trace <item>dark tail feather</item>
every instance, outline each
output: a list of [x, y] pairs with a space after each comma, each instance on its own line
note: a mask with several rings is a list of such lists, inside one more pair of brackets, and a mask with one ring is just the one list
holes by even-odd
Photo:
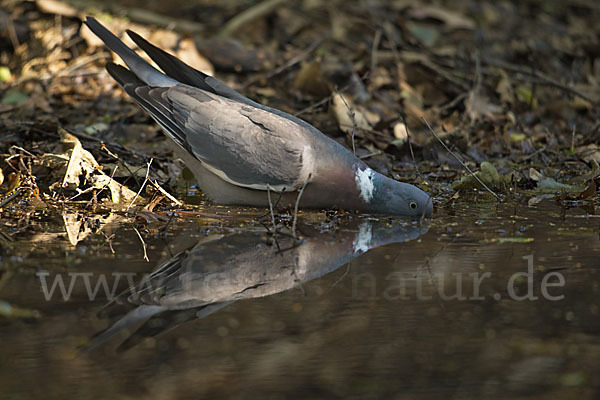
[[127, 84], [133, 84], [137, 86], [142, 86], [146, 84], [141, 80], [132, 72], [126, 68], [120, 65], [109, 62], [106, 66], [107, 71], [121, 86], [125, 86]]
[[90, 29], [96, 35], [112, 50], [119, 55], [135, 75], [145, 83], [152, 86], [169, 87], [176, 85], [178, 82], [174, 79], [167, 76], [152, 66], [122, 42], [119, 38], [109, 31], [93, 17], [87, 17], [85, 23]]
[[170, 77], [178, 81], [200, 89], [215, 93], [214, 89], [210, 86], [206, 84], [205, 80], [209, 75], [203, 73], [197, 70], [165, 51], [155, 46], [130, 29], [126, 31], [130, 37], [143, 51], [147, 53], [154, 62]]

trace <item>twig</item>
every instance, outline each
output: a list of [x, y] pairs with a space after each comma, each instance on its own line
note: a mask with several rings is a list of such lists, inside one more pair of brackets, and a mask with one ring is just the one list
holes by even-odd
[[276, 227], [274, 214], [273, 209], [273, 204], [271, 198], [271, 194], [270, 185], [267, 185], [267, 191], [269, 206], [271, 217], [273, 227], [273, 231], [275, 234], [276, 230]]
[[421, 179], [425, 180], [419, 169], [418, 165], [415, 158], [413, 149], [409, 132], [409, 128], [405, 118], [404, 113], [401, 112], [400, 115], [405, 127], [407, 136], [407, 141], [408, 143], [411, 156], [415, 169], [417, 173]]
[[137, 234], [142, 244], [144, 253], [144, 260], [148, 262], [149, 262], [149, 259], [147, 255], [147, 246], [140, 233], [136, 227], [134, 226], [133, 228]]
[[151, 164], [152, 164], [153, 160], [153, 158], [151, 158], [147, 165], [146, 175], [144, 180], [140, 188], [126, 209], [127, 212], [133, 204], [137, 199], [145, 186], [148, 180], [149, 173]]
[[370, 69], [373, 73], [374, 72], [377, 66], [378, 56], [377, 52], [381, 41], [382, 35], [382, 31], [381, 29], [377, 29], [374, 36], [371, 49], [371, 62]]
[[372, 152], [365, 155], [359, 156], [358, 158], [362, 160], [363, 159], [369, 158], [378, 155], [383, 154], [383, 151], [379, 150], [378, 151]]
[[105, 232], [101, 232], [109, 246], [109, 248], [112, 254], [115, 254], [115, 251], [112, 245], [112, 240], [115, 236], [115, 234], [113, 234], [110, 236], [108, 236]]
[[319, 46], [330, 36], [328, 35], [318, 39], [309, 45], [303, 52], [292, 58], [280, 66], [269, 72], [252, 78], [243, 83], [240, 87], [240, 89], [244, 89], [260, 80], [267, 80], [279, 74], [295, 65], [300, 62], [306, 58]]
[[52, 73], [40, 75], [37, 79], [44, 80], [49, 80], [55, 78], [66, 77], [78, 69], [90, 63], [103, 58], [108, 58], [105, 53], [101, 52], [87, 56], [81, 57], [74, 63], [68, 67], [56, 73], [52, 74]]
[[474, 173], [472, 171], [457, 155], [450, 150], [450, 149], [441, 138], [437, 135], [428, 122], [424, 117], [420, 117], [424, 122], [430, 131], [434, 136], [453, 157], [473, 176], [482, 186], [498, 200], [501, 200], [499, 196], [494, 192]]
[[296, 230], [297, 218], [299, 205], [301, 197], [305, 189], [312, 174], [309, 173], [309, 174], [305, 180], [301, 189], [298, 194], [298, 196], [295, 204], [292, 231], [293, 238], [297, 240]]
[[[577, 96], [593, 104], [598, 104], [598, 102], [574, 88], [561, 83], [556, 80], [537, 71], [531, 71], [530, 69], [513, 64], [504, 61], [492, 59], [485, 59], [484, 57], [483, 62], [489, 65], [497, 67], [527, 76], [525, 77], [512, 76], [511, 78], [518, 81], [555, 87], [556, 88]], [[482, 71], [487, 74], [496, 75], [495, 71]], [[529, 78], [528, 76], [532, 76], [534, 78]]]
[[7, 15], [4, 17], [6, 26], [8, 31], [10, 40], [14, 50], [15, 52], [20, 45], [20, 44], [17, 33], [15, 28], [13, 19], [9, 16]]
[[350, 269], [351, 263], [352, 262], [348, 262], [346, 271], [345, 271], [343, 275], [332, 284], [328, 291], [328, 293], [340, 282], [348, 275]]
[[19, 189], [16, 190], [16, 191], [0, 202], [0, 208], [4, 207], [7, 204], [16, 198], [20, 194], [21, 190]]
[[[330, 101], [335, 95], [330, 95], [317, 102], [312, 104], [301, 110], [293, 114], [296, 118], [297, 117], [316, 108], [317, 108]], [[347, 90], [351, 87], [356, 84], [352, 79], [350, 82], [341, 88], [338, 92], [343, 92]], [[362, 82], [369, 76], [369, 71], [359, 78]]]
[[252, 21], [271, 14], [276, 8], [285, 3], [285, 0], [265, 0], [253, 6], [238, 14], [228, 21], [218, 34], [221, 37], [228, 37], [240, 29], [245, 25]]
[[182, 202], [178, 200], [164, 189], [158, 184], [155, 179], [155, 181], [150, 181], [153, 186], [158, 190], [173, 203], [179, 206], [183, 205], [183, 203]]
[[335, 91], [337, 95], [339, 95], [348, 111], [352, 121], [352, 129], [351, 136], [353, 153], [356, 157], [355, 140], [355, 134], [357, 127], [356, 121], [355, 118], [355, 112], [349, 106], [344, 97], [336, 88]]

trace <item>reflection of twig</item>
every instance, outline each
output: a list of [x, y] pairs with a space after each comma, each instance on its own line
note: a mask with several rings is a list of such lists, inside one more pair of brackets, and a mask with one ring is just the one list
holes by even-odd
[[415, 279], [419, 277], [421, 271], [425, 268], [428, 270], [433, 288], [438, 295], [438, 301], [442, 309], [446, 309], [443, 304], [439, 295], [440, 294], [435, 282], [435, 280], [431, 271], [431, 267], [430, 262], [432, 260], [436, 257], [451, 244], [461, 236], [457, 234], [451, 241], [445, 244], [434, 253], [432, 257], [428, 258], [425, 263], [420, 266], [415, 275]]
[[335, 91], [339, 96], [342, 100], [344, 104], [347, 109], [352, 121], [352, 130], [351, 134], [352, 144], [353, 154], [356, 155], [355, 142], [355, 134], [357, 127], [356, 121], [355, 118], [355, 111], [350, 108], [343, 95], [342, 95], [336, 88]]
[[142, 244], [143, 248], [144, 256], [144, 260], [148, 262], [149, 262], [149, 259], [147, 255], [147, 246], [140, 233], [136, 227], [134, 226], [133, 228], [137, 234]]
[[434, 136], [453, 157], [473, 176], [482, 186], [498, 200], [501, 198], [487, 186], [468, 166], [453, 152], [449, 148], [443, 140], [437, 135], [428, 122], [423, 116], [422, 119], [430, 131]]
[[104, 232], [101, 232], [102, 234], [105, 238], [109, 246], [109, 248], [113, 255], [114, 253], [115, 255], [115, 251], [112, 245], [112, 240], [115, 236], [115, 234], [113, 234], [109, 236]]
[[292, 229], [292, 234], [294, 239], [297, 239], [296, 230], [297, 218], [299, 205], [301, 197], [305, 189], [312, 174], [309, 174], [305, 180], [301, 189], [298, 194], [298, 196], [295, 205], [294, 211], [294, 215]]
[[153, 158], [151, 158], [147, 165], [146, 175], [144, 181], [135, 196], [130, 203], [126, 209], [127, 212], [135, 201], [136, 201], [147, 182], [148, 180], [149, 175], [150, 167], [153, 161]]
[[345, 271], [343, 275], [332, 284], [328, 291], [329, 292], [340, 282], [348, 275], [350, 269], [351, 263], [352, 262], [348, 262], [346, 271]]

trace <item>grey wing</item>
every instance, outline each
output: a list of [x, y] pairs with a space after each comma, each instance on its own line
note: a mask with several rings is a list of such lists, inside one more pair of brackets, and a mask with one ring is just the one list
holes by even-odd
[[135, 90], [136, 94], [152, 106], [150, 112], [163, 127], [165, 131], [203, 163], [206, 168], [228, 182], [239, 186], [262, 190], [287, 191], [294, 191], [299, 189], [308, 177], [312, 151], [303, 127], [294, 122], [264, 110], [228, 99], [187, 85], [179, 85], [169, 88], [156, 88], [140, 87]]

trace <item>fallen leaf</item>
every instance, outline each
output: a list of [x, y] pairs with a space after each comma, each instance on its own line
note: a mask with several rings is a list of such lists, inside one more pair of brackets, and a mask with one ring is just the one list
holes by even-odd
[[600, 163], [600, 145], [596, 144], [589, 144], [589, 145], [577, 147], [576, 151], [577, 155], [586, 161], [590, 162], [591, 161], [595, 161], [596, 163]]
[[351, 133], [355, 128], [366, 130], [372, 130], [373, 126], [381, 119], [377, 114], [370, 112], [363, 107], [354, 104], [351, 99], [338, 93], [333, 98], [333, 106], [332, 108], [341, 130], [346, 133]]
[[480, 166], [480, 170], [473, 175], [467, 175], [462, 177], [459, 181], [455, 181], [453, 185], [452, 185], [454, 189], [463, 189], [474, 188], [483, 189], [483, 187], [479, 181], [479, 180], [490, 188], [502, 189], [510, 183], [511, 179], [511, 175], [506, 175], [500, 176], [494, 165], [486, 161], [483, 161]]
[[562, 191], [569, 192], [580, 191], [583, 189], [578, 186], [571, 186], [557, 182], [555, 179], [545, 176], [540, 172], [534, 169], [535, 168], [530, 168], [529, 172], [529, 176], [531, 180], [537, 182], [536, 190], [543, 192], [551, 192]]
[[490, 102], [489, 98], [476, 89], [472, 89], [465, 100], [466, 111], [470, 118], [473, 122], [487, 118], [492, 121], [495, 121], [502, 112], [503, 108]]
[[431, 5], [422, 5], [412, 8], [408, 12], [408, 16], [414, 19], [435, 19], [441, 21], [449, 29], [464, 29], [471, 30], [475, 28], [475, 22], [471, 19], [462, 14], [447, 9], [442, 7]]
[[433, 27], [426, 24], [407, 22], [406, 26], [411, 34], [415, 38], [424, 45], [428, 47], [434, 45], [438, 38], [439, 34], [437, 30]]
[[301, 92], [319, 97], [326, 97], [332, 92], [322, 72], [319, 61], [316, 59], [309, 63], [304, 63], [296, 76], [293, 87]]
[[21, 103], [29, 100], [29, 97], [23, 93], [17, 90], [13, 89], [7, 91], [5, 95], [3, 96], [2, 101], [3, 104], [8, 104]]
[[5, 66], [1, 66], [0, 69], [0, 81], [5, 82], [9, 81], [10, 80], [12, 76], [9, 68]]
[[68, 148], [64, 154], [44, 155], [43, 159], [46, 164], [53, 168], [66, 168], [61, 182], [56, 182], [50, 186], [51, 190], [57, 191], [61, 188], [77, 192], [77, 196], [95, 189], [100, 190], [109, 189], [111, 196], [112, 203], [129, 202], [135, 198], [136, 193], [117, 182], [109, 176], [102, 172], [99, 165], [91, 153], [83, 148], [79, 140], [74, 136], [63, 129], [59, 127], [59, 133], [61, 137], [61, 142]]

